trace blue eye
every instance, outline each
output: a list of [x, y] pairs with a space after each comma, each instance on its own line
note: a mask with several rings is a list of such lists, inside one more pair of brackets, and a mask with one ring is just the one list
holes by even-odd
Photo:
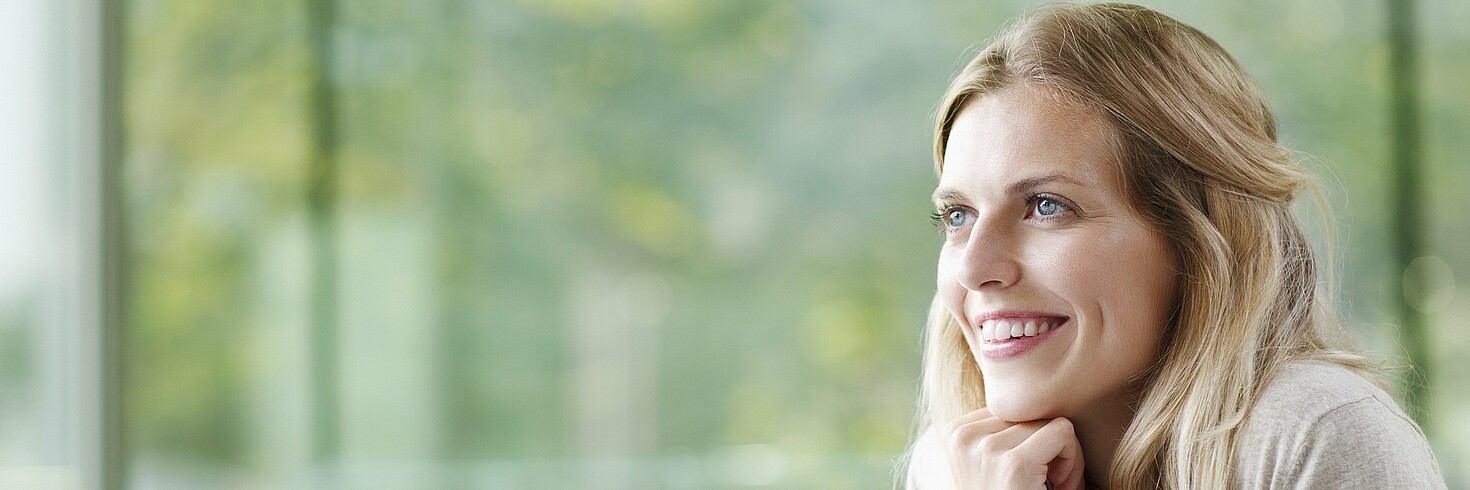
[[959, 227], [965, 224], [965, 221], [967, 217], [966, 213], [962, 210], [958, 209], [952, 209], [946, 213], [946, 220], [950, 227]]
[[1036, 205], [1036, 213], [1041, 216], [1053, 216], [1063, 211], [1063, 206], [1059, 203], [1051, 199], [1045, 198], [1040, 198]]
[[1051, 220], [1056, 219], [1060, 219], [1064, 216], [1076, 213], [1078, 211], [1063, 199], [1042, 194], [1030, 196], [1027, 200], [1027, 219]]

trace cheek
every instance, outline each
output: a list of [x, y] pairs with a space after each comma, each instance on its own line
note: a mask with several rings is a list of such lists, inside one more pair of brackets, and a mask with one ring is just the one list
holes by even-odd
[[1079, 235], [1049, 241], [1046, 245], [1032, 248], [1036, 253], [1030, 261], [1033, 278], [1045, 282], [1045, 287], [1068, 303], [1084, 318], [1097, 328], [1089, 329], [1094, 341], [1131, 352], [1154, 351], [1168, 319], [1177, 286], [1173, 254], [1162, 238], [1133, 222], [1111, 228], [1108, 233]]
[[1058, 241], [1036, 262], [1059, 287], [1073, 291], [1077, 297], [1091, 297], [1114, 306], [1136, 311], [1135, 307], [1150, 306], [1149, 310], [1163, 309], [1159, 299], [1171, 297], [1175, 288], [1173, 255], [1163, 239], [1140, 227], [1120, 227], [1117, 233], [1099, 240], [1074, 240]]
[[1109, 275], [1108, 264], [1112, 259], [1092, 240], [1083, 236], [1046, 240], [1028, 247], [1030, 254], [1024, 261], [1031, 280], [1044, 284], [1044, 288], [1061, 297], [1075, 307], [1081, 307], [1113, 289], [1108, 286], [1114, 278]]
[[1106, 324], [1108, 342], [1126, 342], [1138, 356], [1147, 357], [1156, 352], [1171, 311], [1177, 285], [1173, 255], [1161, 238], [1146, 232], [1117, 240], [1104, 256], [1092, 258], [1090, 266], [1091, 283], [1087, 285], [1097, 301]]
[[1162, 238], [1151, 234], [1136, 236], [1124, 249], [1129, 251], [1109, 266], [1109, 272], [1117, 277], [1127, 277], [1126, 286], [1133, 294], [1120, 295], [1119, 301], [1122, 306], [1136, 312], [1137, 316], [1162, 330], [1162, 323], [1167, 320], [1178, 286], [1174, 254]]

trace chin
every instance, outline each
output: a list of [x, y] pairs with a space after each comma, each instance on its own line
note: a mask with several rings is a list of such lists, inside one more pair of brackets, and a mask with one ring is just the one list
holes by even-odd
[[1008, 422], [1021, 422], [1054, 418], [1060, 416], [1055, 405], [1036, 398], [1034, 391], [1026, 394], [1024, 388], [1022, 394], [1006, 393], [1002, 390], [991, 391], [987, 386], [986, 395], [986, 405], [992, 415]]

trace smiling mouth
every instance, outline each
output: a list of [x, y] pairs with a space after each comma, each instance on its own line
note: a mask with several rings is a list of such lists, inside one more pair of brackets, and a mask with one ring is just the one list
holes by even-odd
[[1032, 318], [1003, 318], [986, 320], [981, 323], [981, 338], [988, 343], [996, 343], [1003, 342], [1013, 339], [1037, 336], [1059, 327], [1067, 321], [1067, 317], [1036, 317]]

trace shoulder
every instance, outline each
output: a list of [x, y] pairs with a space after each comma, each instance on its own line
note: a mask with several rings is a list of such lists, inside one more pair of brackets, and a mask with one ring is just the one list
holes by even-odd
[[1443, 488], [1444, 484], [1436, 461], [1421, 430], [1380, 387], [1347, 367], [1323, 361], [1298, 361], [1286, 366], [1269, 382], [1252, 408], [1236, 438], [1237, 474], [1245, 488]]
[[[1412, 423], [1388, 394], [1371, 381], [1345, 366], [1323, 361], [1297, 361], [1284, 366], [1276, 377], [1268, 382], [1254, 406], [1246, 425], [1271, 423], [1310, 422], [1352, 405], [1362, 403], [1367, 406], [1380, 408], [1375, 414]], [[1359, 412], [1349, 409], [1349, 413]]]

